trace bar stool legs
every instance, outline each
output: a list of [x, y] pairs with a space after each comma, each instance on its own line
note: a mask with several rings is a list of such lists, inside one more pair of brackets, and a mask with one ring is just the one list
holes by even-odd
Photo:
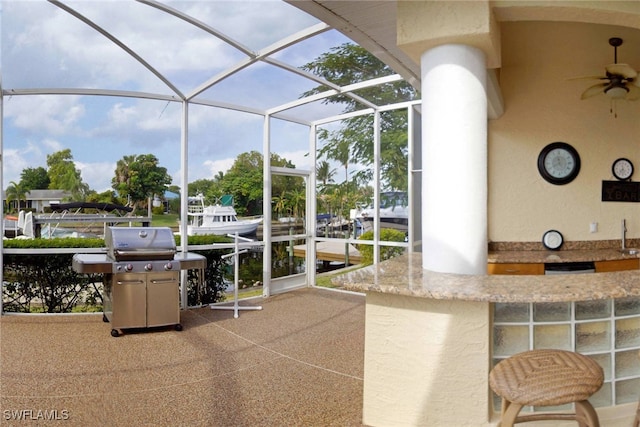
[[502, 399], [502, 412], [501, 423], [498, 425], [501, 427], [511, 427], [518, 422], [518, 415], [520, 411], [524, 405], [518, 404], [513, 403], [506, 400], [507, 399]]
[[584, 400], [582, 401], [575, 402], [576, 414], [576, 419], [580, 427], [599, 427], [599, 419], [595, 410], [589, 401]]
[[[578, 422], [579, 427], [600, 427], [599, 420], [596, 412], [592, 405], [586, 400], [575, 402], [575, 414], [555, 414], [551, 415], [547, 413], [520, 415], [519, 414], [524, 405], [508, 402], [503, 399], [503, 405], [500, 427], [512, 427], [518, 423], [553, 419], [558, 420], [574, 420]], [[634, 427], [638, 427], [637, 423]]]

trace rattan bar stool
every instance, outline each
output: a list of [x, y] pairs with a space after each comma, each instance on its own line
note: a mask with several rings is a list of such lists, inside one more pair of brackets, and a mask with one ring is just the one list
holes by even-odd
[[[576, 420], [580, 427], [599, 427], [598, 415], [588, 399], [601, 388], [604, 378], [603, 370], [595, 361], [578, 353], [560, 350], [545, 350], [528, 351], [514, 355], [498, 363], [490, 373], [489, 382], [493, 391], [502, 398], [501, 420], [499, 427], [510, 427], [517, 423], [542, 420]], [[554, 406], [568, 404], [575, 403], [575, 413], [564, 413], [550, 412], [519, 415], [521, 409], [525, 406]]]

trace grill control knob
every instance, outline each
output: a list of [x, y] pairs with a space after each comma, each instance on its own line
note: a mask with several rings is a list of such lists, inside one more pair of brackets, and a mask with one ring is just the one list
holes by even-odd
[[126, 271], [132, 271], [133, 269], [133, 265], [129, 263], [129, 264], [126, 265], [125, 268]]
[[153, 270], [153, 264], [149, 263], [145, 265], [144, 268], [146, 271], [150, 271]]
[[165, 263], [164, 268], [166, 270], [172, 270], [173, 268], [173, 266], [171, 262], [170, 262], [166, 264]]

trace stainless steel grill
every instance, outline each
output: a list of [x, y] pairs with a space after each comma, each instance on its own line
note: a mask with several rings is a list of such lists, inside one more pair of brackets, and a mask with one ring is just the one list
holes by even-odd
[[[136, 328], [146, 328], [173, 325], [176, 330], [181, 330], [180, 311], [179, 272], [183, 269], [197, 268], [203, 270], [206, 266], [206, 260], [203, 256], [195, 254], [176, 254], [176, 244], [171, 229], [166, 227], [108, 227], [105, 235], [106, 255], [78, 254], [73, 257], [72, 268], [79, 273], [104, 273], [103, 294], [103, 320], [111, 323], [113, 336], [119, 336], [123, 329]], [[204, 274], [199, 274], [201, 281]]]

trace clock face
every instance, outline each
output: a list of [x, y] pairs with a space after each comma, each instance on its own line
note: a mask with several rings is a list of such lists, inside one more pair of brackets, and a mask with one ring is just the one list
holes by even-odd
[[616, 160], [613, 164], [612, 169], [613, 175], [619, 180], [626, 180], [630, 179], [633, 174], [634, 170], [633, 165], [631, 161], [625, 158], [621, 158]]
[[563, 242], [563, 236], [559, 231], [555, 230], [550, 230], [545, 232], [543, 236], [542, 242], [545, 248], [552, 250], [558, 250], [562, 246]]
[[568, 144], [561, 142], [555, 142], [546, 146], [541, 152], [538, 159], [538, 168], [541, 175], [544, 179], [553, 184], [560, 185], [566, 184], [574, 180], [578, 174], [580, 169], [580, 159], [576, 150]]

